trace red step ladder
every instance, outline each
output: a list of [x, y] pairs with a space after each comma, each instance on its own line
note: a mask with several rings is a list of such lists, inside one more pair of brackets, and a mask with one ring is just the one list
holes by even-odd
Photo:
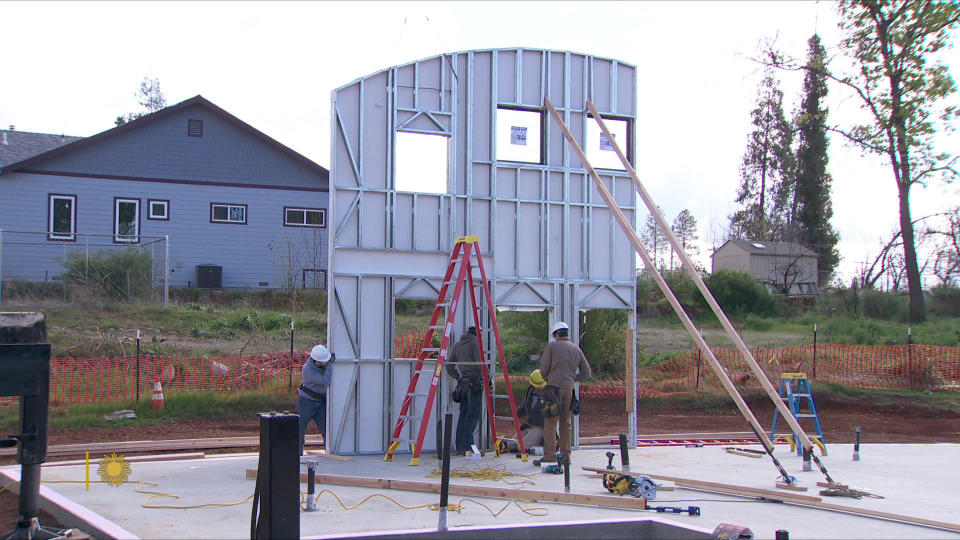
[[[411, 465], [418, 465], [438, 388], [438, 384], [451, 346], [451, 333], [465, 282], [470, 281], [469, 289], [474, 325], [477, 329], [486, 330], [481, 324], [475, 287], [477, 283], [481, 288], [489, 311], [490, 327], [493, 331], [498, 357], [507, 391], [506, 395], [494, 395], [494, 389], [489, 387], [490, 380], [482, 338], [478, 339], [482, 364], [483, 383], [491, 434], [494, 441], [494, 449], [501, 448], [495, 425], [497, 419], [512, 420], [516, 433], [516, 439], [523, 461], [527, 461], [527, 453], [523, 443], [520, 425], [493, 305], [493, 301], [479, 248], [479, 236], [464, 236], [457, 238], [423, 343], [430, 346], [435, 330], [442, 330], [443, 337], [439, 348], [425, 347], [419, 353], [407, 391], [402, 403], [384, 460], [391, 461], [397, 448], [403, 443], [410, 443], [412, 450]], [[512, 417], [495, 417], [494, 398], [508, 398]], [[403, 439], [402, 434], [407, 423], [419, 420], [419, 427], [411, 425], [417, 432], [417, 439]], [[428, 392], [416, 392], [421, 373], [430, 373], [431, 378]], [[415, 398], [426, 397], [421, 418], [413, 412]], [[479, 281], [473, 275], [474, 264], [480, 273]], [[424, 364], [435, 362], [435, 366], [425, 368]], [[436, 359], [427, 358], [436, 352]], [[438, 325], [442, 315], [444, 320]]]

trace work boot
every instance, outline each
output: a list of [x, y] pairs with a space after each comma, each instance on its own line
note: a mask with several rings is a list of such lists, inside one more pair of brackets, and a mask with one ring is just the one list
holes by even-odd
[[532, 464], [539, 467], [542, 463], [546, 462], [547, 463], [556, 463], [556, 460], [555, 460], [535, 459], [537, 460], [533, 460]]

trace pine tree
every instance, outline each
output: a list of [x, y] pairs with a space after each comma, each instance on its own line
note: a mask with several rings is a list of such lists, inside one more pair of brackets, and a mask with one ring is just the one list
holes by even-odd
[[[640, 236], [643, 243], [654, 262], [654, 266], [662, 270], [664, 254], [668, 247], [668, 243], [665, 233], [661, 230], [652, 213], [647, 215], [645, 223]], [[657, 205], [657, 208], [662, 214], [662, 210]]]
[[804, 96], [796, 122], [799, 133], [799, 142], [796, 157], [797, 169], [794, 211], [796, 241], [818, 253], [818, 281], [821, 286], [830, 282], [830, 278], [839, 261], [837, 249], [838, 235], [830, 223], [833, 212], [830, 191], [832, 179], [827, 170], [828, 157], [827, 153], [828, 141], [826, 134], [827, 109], [823, 103], [827, 93], [826, 52], [820, 41], [819, 36], [815, 34], [808, 41], [809, 48], [804, 83]]
[[751, 113], [754, 128], [749, 138], [741, 169], [741, 182], [736, 199], [739, 208], [730, 218], [730, 237], [763, 240], [780, 239], [792, 221], [789, 212], [793, 187], [795, 160], [792, 150], [793, 131], [783, 112], [783, 95], [772, 69], [767, 69], [759, 88], [756, 106]]
[[[688, 255], [693, 256], [699, 254], [699, 248], [696, 243], [698, 239], [697, 230], [697, 220], [689, 210], [683, 209], [677, 216], [672, 223], [671, 228], [681, 247]], [[671, 269], [673, 266], [673, 253], [671, 249]]]

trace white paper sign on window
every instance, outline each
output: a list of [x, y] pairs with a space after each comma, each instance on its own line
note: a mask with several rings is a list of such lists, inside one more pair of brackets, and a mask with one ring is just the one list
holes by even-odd
[[608, 139], [602, 131], [594, 118], [591, 116], [586, 119], [587, 136], [586, 145], [587, 157], [595, 168], [604, 169], [625, 170], [614, 150], [613, 144], [615, 140], [623, 152], [629, 154], [627, 135], [629, 123], [625, 120], [621, 120], [604, 118], [604, 122], [614, 139]]
[[[600, 151], [614, 151], [613, 146], [610, 141], [605, 134], [601, 132], [600, 135]], [[617, 135], [612, 134], [615, 140], [616, 136]]]
[[521, 126], [511, 126], [511, 144], [516, 145], [523, 146], [527, 146], [527, 127]]

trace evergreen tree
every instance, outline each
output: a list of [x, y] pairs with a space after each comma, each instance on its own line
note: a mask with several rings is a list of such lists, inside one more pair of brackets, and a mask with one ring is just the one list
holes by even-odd
[[160, 87], [159, 79], [154, 78], [144, 77], [140, 84], [140, 88], [136, 96], [140, 105], [145, 111], [128, 113], [124, 115], [117, 116], [115, 120], [115, 125], [119, 126], [151, 113], [161, 110], [167, 106], [166, 99]]
[[730, 218], [730, 237], [758, 240], [769, 240], [780, 239], [791, 223], [789, 208], [793, 186], [795, 159], [792, 151], [793, 131], [783, 112], [783, 95], [772, 69], [767, 69], [759, 89], [756, 106], [751, 113], [754, 128], [749, 137], [741, 168], [741, 183], [738, 189], [736, 201], [739, 207]]
[[[657, 269], [662, 269], [664, 263], [663, 259], [669, 244], [664, 233], [658, 225], [652, 213], [648, 214], [640, 236], [641, 240], [648, 251]], [[657, 205], [657, 209], [662, 213], [662, 211]]]
[[[698, 240], [696, 219], [689, 210], [683, 209], [674, 220], [671, 229], [679, 242], [682, 249], [691, 257], [699, 253], [699, 248], [695, 242]], [[671, 249], [671, 268], [673, 268], [673, 252]]]
[[809, 48], [804, 83], [804, 96], [796, 122], [799, 133], [799, 142], [796, 156], [797, 172], [793, 212], [796, 235], [795, 240], [818, 254], [818, 281], [821, 286], [830, 282], [830, 278], [839, 261], [837, 249], [838, 235], [830, 223], [833, 212], [830, 191], [831, 177], [827, 170], [828, 157], [827, 153], [828, 141], [826, 134], [827, 109], [823, 102], [827, 94], [826, 52], [820, 41], [819, 36], [815, 34], [808, 41]]

